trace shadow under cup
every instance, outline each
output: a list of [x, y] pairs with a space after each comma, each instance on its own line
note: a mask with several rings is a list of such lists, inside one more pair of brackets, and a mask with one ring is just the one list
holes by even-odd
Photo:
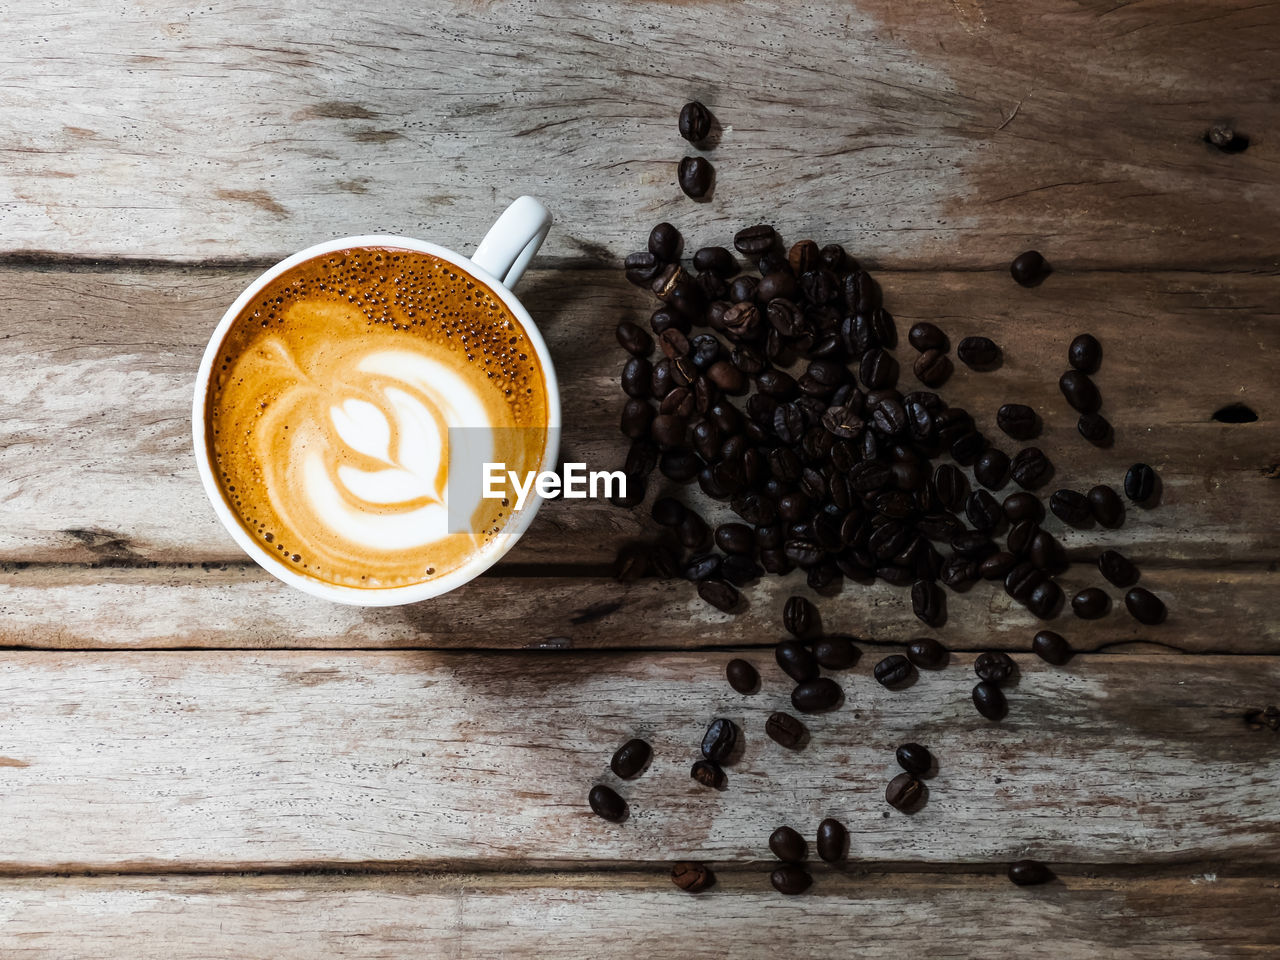
[[541, 501], [526, 484], [529, 475], [554, 469], [559, 429], [559, 397], [546, 348], [528, 315], [507, 289], [458, 254], [405, 238], [376, 238], [387, 242], [317, 247], [277, 265], [241, 295], [220, 326], [201, 366], [204, 377], [202, 473], [221, 518], [243, 548], [270, 572], [297, 587], [342, 602], [375, 605], [410, 602], [450, 590], [495, 563], [524, 531]]

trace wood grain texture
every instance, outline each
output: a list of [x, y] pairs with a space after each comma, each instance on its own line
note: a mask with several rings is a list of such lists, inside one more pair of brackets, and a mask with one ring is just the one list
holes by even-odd
[[[470, 249], [508, 201], [524, 191], [542, 197], [558, 216], [548, 256], [616, 260], [641, 242], [648, 224], [664, 218], [725, 230], [779, 210], [784, 228], [843, 242], [875, 263], [939, 266], [1002, 266], [1027, 246], [1040, 246], [1058, 265], [1274, 266], [1279, 167], [1269, 134], [1280, 119], [1273, 54], [1280, 41], [1275, 5], [1251, 0], [1176, 0], [1120, 5], [1053, 0], [1030, 7], [1015, 0], [821, 2], [803, 5], [538, 2], [432, 3], [362, 9], [331, 0], [198, 8], [166, 2], [138, 6], [45, 0], [0, 24], [7, 56], [0, 135], [5, 248], [80, 256], [279, 257], [330, 236], [399, 231]], [[716, 189], [710, 203], [693, 204], [675, 189], [675, 164], [690, 148], [676, 133], [676, 112], [690, 96], [704, 99], [719, 118]], [[1203, 142], [1209, 125], [1227, 120], [1252, 139], [1247, 152], [1226, 155]]]
[[443, 957], [517, 957], [596, 958], [624, 930], [628, 949], [638, 955], [716, 958], [828, 957], [845, 950], [870, 960], [894, 960], [905, 953], [968, 960], [979, 946], [986, 953], [1007, 949], [1031, 960], [1222, 960], [1263, 956], [1280, 949], [1280, 890], [1275, 881], [1202, 874], [1116, 881], [1068, 875], [1048, 888], [1018, 888], [994, 876], [842, 874], [818, 868], [815, 886], [801, 899], [784, 898], [767, 887], [767, 871], [720, 870], [713, 890], [693, 897], [673, 888], [663, 871], [571, 874], [330, 877], [122, 877], [4, 880], [0, 885], [0, 949], [15, 960], [56, 956], [89, 956], [135, 960], [186, 960], [214, 955], [277, 960], [310, 960], [317, 956], [362, 958]]
[[[1168, 567], [1144, 570], [1142, 583], [1165, 599], [1170, 613], [1165, 623], [1154, 627], [1140, 625], [1123, 609], [1123, 591], [1107, 587], [1114, 604], [1106, 618], [1086, 623], [1066, 611], [1050, 622], [1038, 621], [991, 583], [978, 584], [964, 594], [947, 593], [947, 623], [932, 630], [912, 616], [908, 591], [883, 584], [846, 583], [837, 595], [817, 596], [799, 573], [767, 578], [743, 590], [743, 610], [728, 616], [704, 604], [688, 582], [650, 579], [623, 584], [599, 576], [521, 577], [487, 575], [433, 601], [394, 608], [362, 608], [333, 605], [284, 586], [251, 563], [215, 567], [181, 566], [126, 568], [39, 566], [0, 570], [0, 645], [52, 649], [168, 648], [418, 648], [651, 649], [770, 646], [782, 637], [781, 612], [787, 596], [805, 594], [817, 604], [828, 632], [850, 634], [868, 643], [864, 655], [873, 660], [919, 635], [933, 635], [955, 650], [1029, 650], [1033, 633], [1048, 626], [1064, 635], [1079, 651], [1119, 650], [1280, 654], [1280, 628], [1274, 616], [1278, 574], [1263, 566], [1202, 571]], [[1103, 582], [1094, 568], [1081, 565], [1059, 579], [1067, 593]]]
[[[1084, 490], [1100, 481], [1119, 485], [1129, 463], [1143, 459], [1159, 471], [1165, 489], [1160, 509], [1134, 511], [1118, 531], [1070, 530], [1051, 517], [1047, 525], [1076, 557], [1091, 557], [1108, 545], [1129, 551], [1137, 561], [1272, 561], [1280, 538], [1280, 361], [1280, 277], [1203, 274], [1058, 274], [1034, 291], [1020, 289], [1004, 273], [879, 274], [903, 341], [910, 324], [925, 318], [941, 323], [954, 340], [980, 331], [1002, 342], [1006, 360], [999, 371], [979, 375], [962, 367], [943, 389], [944, 397], [973, 411], [979, 426], [1011, 454], [1018, 447], [993, 425], [996, 407], [1013, 399], [1036, 406], [1046, 426], [1039, 443], [1054, 460], [1058, 471], [1045, 493], [1061, 485]], [[240, 560], [243, 555], [218, 523], [200, 487], [190, 449], [190, 391], [206, 338], [224, 309], [255, 274], [248, 270], [59, 271], [0, 269], [0, 298], [5, 304], [5, 347], [0, 363], [0, 559], [72, 562]], [[598, 469], [619, 467], [627, 449], [617, 428], [622, 360], [612, 329], [623, 316], [644, 323], [650, 300], [611, 271], [535, 271], [521, 291], [546, 335], [564, 388], [564, 457]], [[609, 563], [622, 542], [654, 532], [646, 505], [627, 512], [597, 501], [549, 502], [509, 561]], [[1101, 452], [1083, 442], [1056, 385], [1071, 337], [1086, 329], [1099, 337], [1107, 354], [1097, 380], [1118, 436], [1114, 449]], [[1212, 413], [1231, 401], [1251, 404], [1260, 420], [1244, 424], [1214, 423]], [[906, 363], [914, 353], [904, 342], [897, 350]], [[901, 380], [905, 390], [917, 386], [909, 371]]]
[[[1280, 860], [1280, 809], [1273, 786], [1280, 771], [1280, 739], [1270, 730], [1249, 731], [1243, 714], [1275, 701], [1280, 662], [1257, 657], [1091, 657], [1056, 670], [1022, 656], [1006, 722], [996, 725], [977, 717], [970, 702], [970, 657], [895, 694], [872, 682], [868, 661], [843, 675], [845, 707], [807, 720], [812, 739], [801, 752], [788, 753], [761, 734], [766, 716], [787, 702], [789, 687], [768, 670], [762, 693], [742, 698], [723, 683], [724, 653], [456, 655], [418, 651], [376, 654], [8, 653], [0, 660], [0, 740], [8, 757], [0, 799], [0, 871], [227, 870], [371, 864], [405, 866], [636, 863], [691, 858], [765, 865], [769, 832], [786, 822], [810, 836], [822, 818], [836, 815], [850, 827], [852, 861], [996, 864], [1027, 855], [1055, 862], [1154, 864], [1210, 859], [1274, 868]], [[585, 794], [597, 780], [616, 783], [607, 767], [612, 750], [632, 736], [647, 737], [655, 751], [649, 771], [619, 788], [632, 807], [626, 823], [609, 824], [589, 812]], [[926, 743], [940, 760], [924, 808], [908, 817], [883, 802], [884, 785], [897, 771], [892, 749], [908, 739]], [[688, 772], [707, 722], [720, 714], [742, 726], [741, 758], [728, 767], [729, 787], [722, 794], [694, 784]]]

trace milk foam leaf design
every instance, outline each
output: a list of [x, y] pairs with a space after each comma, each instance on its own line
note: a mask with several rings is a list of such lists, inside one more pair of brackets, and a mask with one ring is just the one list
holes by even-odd
[[385, 413], [373, 404], [359, 400], [350, 400], [332, 409], [331, 416], [338, 434], [347, 445], [360, 453], [388, 464], [387, 470], [366, 471], [345, 464], [337, 469], [340, 482], [356, 498], [372, 504], [387, 505], [424, 499], [438, 503], [444, 502], [438, 482], [444, 440], [434, 417], [421, 401], [402, 390], [387, 386], [383, 391], [396, 426], [397, 454], [391, 452], [392, 428]]

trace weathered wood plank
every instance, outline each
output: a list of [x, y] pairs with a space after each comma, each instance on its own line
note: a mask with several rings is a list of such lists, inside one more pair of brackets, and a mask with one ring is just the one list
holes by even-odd
[[773, 958], [831, 956], [839, 951], [880, 960], [911, 954], [968, 960], [979, 943], [987, 953], [1016, 945], [1017, 956], [1050, 960], [1192, 960], [1259, 956], [1280, 949], [1280, 889], [1275, 882], [1205, 875], [1097, 881], [1072, 875], [1049, 887], [1020, 889], [997, 877], [867, 873], [850, 876], [819, 869], [815, 885], [801, 901], [781, 897], [767, 887], [766, 871], [721, 870], [714, 890], [695, 897], [679, 892], [656, 870], [642, 873], [324, 877], [133, 877], [6, 879], [0, 883], [0, 943], [7, 957], [87, 956], [166, 960], [222, 956], [307, 960], [316, 957], [598, 957], [615, 931], [625, 931], [628, 949], [641, 956]]
[[[731, 617], [705, 605], [688, 582], [647, 579], [622, 585], [606, 578], [486, 576], [433, 601], [397, 608], [339, 607], [290, 589], [248, 563], [220, 567], [92, 568], [73, 565], [0, 570], [0, 645], [52, 649], [145, 648], [542, 648], [546, 649], [735, 647], [773, 644], [782, 636], [781, 611], [786, 597], [796, 593], [811, 597], [821, 610], [826, 628], [870, 641], [864, 655], [874, 662], [881, 644], [900, 644], [920, 635], [934, 635], [956, 650], [1028, 650], [1035, 631], [1051, 625], [1082, 652], [1155, 644], [1181, 652], [1280, 653], [1280, 629], [1274, 612], [1278, 574], [1266, 567], [1194, 571], [1176, 567], [1144, 570], [1142, 582], [1165, 599], [1170, 611], [1167, 622], [1152, 628], [1136, 623], [1122, 607], [1123, 591], [1107, 588], [1116, 605], [1102, 621], [1082, 621], [1067, 611], [1049, 625], [1035, 619], [994, 585], [982, 583], [963, 594], [947, 593], [948, 620], [932, 631], [912, 616], [908, 591], [883, 584], [846, 584], [838, 595], [819, 597], [807, 588], [800, 573], [764, 580], [743, 590], [745, 608]], [[1060, 579], [1067, 592], [1103, 582], [1096, 572], [1080, 566]], [[772, 671], [771, 654], [766, 651], [759, 660]]]
[[[1274, 266], [1274, 224], [1280, 209], [1277, 160], [1266, 135], [1279, 122], [1273, 54], [1280, 36], [1274, 5], [1243, 0], [1177, 0], [1116, 6], [1054, 0], [1030, 10], [1013, 0], [938, 5], [926, 0], [780, 5], [757, 0], [713, 10], [703, 4], [433, 3], [364, 12], [333, 1], [242, 5], [234, 15], [165, 3], [140, 8], [49, 1], [0, 23], [7, 105], [0, 126], [6, 249], [175, 258], [280, 256], [327, 237], [385, 230], [420, 235], [456, 246], [474, 245], [505, 202], [524, 191], [543, 197], [559, 217], [548, 255], [616, 259], [638, 244], [648, 223], [671, 218], [723, 231], [784, 208], [788, 227], [840, 240], [875, 262], [992, 267], [1033, 244], [1063, 265]], [[718, 183], [711, 203], [690, 203], [674, 186], [675, 163], [690, 150], [675, 131], [678, 107], [696, 95], [719, 116]], [[1225, 154], [1203, 142], [1208, 126], [1224, 119], [1253, 139], [1245, 153]]]
[[[813, 739], [803, 751], [788, 754], [761, 734], [764, 720], [790, 690], [771, 673], [762, 694], [743, 699], [722, 680], [727, 654], [604, 655], [596, 654], [453, 655], [417, 651], [379, 654], [7, 653], [0, 660], [4, 789], [0, 794], [0, 871], [261, 869], [318, 865], [563, 864], [650, 862], [688, 857], [765, 864], [769, 832], [786, 822], [810, 835], [824, 816], [839, 816], [851, 827], [851, 860], [991, 864], [1026, 855], [1062, 863], [1154, 863], [1214, 859], [1274, 867], [1280, 860], [1280, 740], [1272, 730], [1249, 731], [1244, 712], [1275, 701], [1280, 660], [1254, 657], [1089, 657], [1063, 671], [1020, 657], [1021, 680], [1009, 689], [1010, 716], [997, 726], [979, 718], [971, 707], [969, 657], [894, 694], [871, 681], [867, 662], [845, 677], [846, 707], [808, 720]], [[620, 826], [595, 818], [584, 801], [616, 746], [635, 734], [651, 740], [655, 757], [647, 774], [619, 788], [631, 803], [631, 817]], [[923, 810], [906, 817], [884, 806], [883, 786], [897, 770], [892, 749], [909, 738], [930, 745], [942, 764]], [[721, 714], [742, 725], [742, 759], [728, 768], [729, 788], [721, 794], [696, 785], [687, 773], [708, 720]]]
[[[1234, 561], [1274, 558], [1280, 529], [1280, 385], [1273, 373], [1280, 358], [1280, 279], [1272, 276], [1193, 274], [1060, 274], [1033, 292], [1016, 287], [1004, 273], [890, 273], [880, 277], [902, 334], [918, 318], [937, 320], [957, 339], [974, 332], [990, 333], [1004, 344], [1007, 361], [995, 374], [958, 371], [943, 393], [973, 411], [980, 426], [1011, 452], [1017, 447], [994, 428], [994, 412], [1000, 403], [1017, 400], [1035, 405], [1046, 423], [1041, 445], [1057, 462], [1054, 486], [1118, 485], [1128, 464], [1141, 458], [1158, 468], [1165, 487], [1161, 509], [1133, 512], [1123, 529], [1111, 532], [1065, 530], [1053, 517], [1047, 523], [1075, 555], [1088, 556], [1104, 544], [1129, 550], [1137, 559]], [[78, 562], [106, 559], [179, 561], [240, 559], [243, 555], [217, 523], [199, 484], [189, 446], [189, 389], [205, 338], [252, 271], [63, 272], [0, 269], [0, 301], [6, 302], [0, 400], [0, 559]], [[620, 316], [643, 321], [648, 301], [612, 271], [537, 271], [527, 279], [527, 302], [545, 330], [564, 385], [566, 459], [583, 460], [593, 469], [620, 465], [626, 446], [615, 425], [622, 396], [616, 382], [623, 362], [611, 330]], [[548, 504], [510, 561], [609, 562], [621, 542], [651, 531], [646, 506], [625, 512], [605, 503], [577, 501]], [[1097, 379], [1118, 434], [1115, 449], [1100, 452], [1082, 441], [1056, 385], [1070, 337], [1084, 329], [1099, 335], [1107, 354]], [[1211, 413], [1234, 400], [1252, 404], [1261, 419], [1247, 424], [1213, 423]]]

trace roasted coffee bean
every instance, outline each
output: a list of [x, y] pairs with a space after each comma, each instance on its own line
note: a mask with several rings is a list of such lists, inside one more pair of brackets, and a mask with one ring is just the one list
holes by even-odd
[[1010, 656], [1000, 651], [991, 651], [979, 655], [975, 660], [974, 669], [980, 680], [995, 684], [1001, 684], [1008, 680], [1014, 673], [1017, 666]]
[[968, 484], [964, 474], [954, 465], [944, 463], [938, 466], [934, 474], [933, 483], [940, 502], [949, 511], [958, 511], [964, 505]]
[[1018, 558], [1008, 551], [1000, 551], [983, 559], [979, 566], [979, 575], [985, 580], [1003, 580], [1018, 562]]
[[973, 687], [972, 696], [973, 702], [979, 714], [988, 720], [995, 721], [1003, 720], [1007, 713], [1007, 701], [1001, 689], [995, 684], [984, 680]]
[[1143, 504], [1150, 500], [1155, 493], [1157, 480], [1156, 473], [1149, 465], [1140, 462], [1132, 465], [1125, 474], [1124, 481], [1124, 490], [1127, 497], [1136, 503]]
[[1088, 333], [1079, 335], [1070, 343], [1068, 351], [1068, 359], [1071, 367], [1085, 374], [1094, 374], [1100, 366], [1102, 354], [1101, 346], [1097, 339]]
[[775, 660], [780, 668], [799, 684], [816, 678], [819, 673], [819, 667], [814, 653], [800, 642], [792, 640], [785, 640], [778, 643], [775, 648]]
[[905, 409], [899, 401], [893, 398], [889, 398], [876, 405], [872, 414], [871, 423], [872, 428], [882, 435], [888, 437], [896, 436], [907, 429], [907, 419]]
[[1027, 287], [1033, 287], [1040, 283], [1048, 273], [1048, 266], [1044, 258], [1038, 251], [1030, 250], [1019, 255], [1011, 262], [1010, 271], [1012, 278], [1020, 285]]
[[733, 658], [726, 666], [726, 677], [732, 689], [741, 694], [749, 694], [755, 691], [759, 685], [759, 674], [752, 664], [740, 658]]
[[731, 252], [725, 248], [717, 246], [701, 248], [695, 252], [692, 262], [695, 268], [700, 272], [708, 272], [725, 279], [731, 278], [738, 270], [738, 264]]
[[608, 821], [616, 822], [624, 819], [627, 813], [627, 804], [619, 794], [607, 785], [597, 784], [589, 791], [588, 800], [590, 807], [595, 814]]
[[1024, 602], [1028, 610], [1039, 619], [1044, 620], [1052, 619], [1060, 608], [1063, 601], [1063, 592], [1055, 580], [1045, 579], [1036, 586]]
[[791, 702], [796, 709], [802, 712], [816, 712], [833, 708], [839, 701], [842, 694], [841, 687], [829, 678], [821, 677], [796, 685], [791, 695]]
[[788, 263], [792, 271], [796, 276], [800, 276], [821, 266], [819, 246], [812, 240], [801, 240], [794, 244], [788, 253]]
[[666, 262], [678, 262], [681, 250], [682, 238], [680, 231], [668, 222], [662, 222], [652, 227], [648, 240], [648, 249], [658, 258]]
[[790, 749], [798, 745], [804, 737], [806, 729], [800, 721], [791, 715], [781, 712], [774, 712], [768, 718], [765, 726], [766, 734], [773, 740], [783, 747]]
[[894, 357], [881, 348], [876, 347], [868, 350], [862, 356], [859, 369], [859, 378], [866, 388], [874, 390], [889, 388], [897, 381], [897, 363]]
[[959, 590], [974, 582], [978, 579], [978, 561], [972, 558], [959, 555], [948, 558], [943, 562], [938, 574], [938, 579], [946, 586], [954, 590]]
[[678, 124], [680, 135], [688, 141], [695, 144], [705, 140], [710, 133], [712, 125], [712, 116], [707, 108], [699, 101], [692, 101], [685, 104], [680, 111]]
[[923, 579], [915, 581], [912, 586], [911, 595], [913, 614], [921, 621], [931, 626], [938, 626], [945, 620], [946, 606], [945, 597], [941, 590], [935, 583]]
[[659, 497], [653, 504], [651, 510], [651, 516], [660, 526], [676, 528], [684, 518], [688, 511], [684, 504], [670, 497]]
[[846, 669], [854, 664], [858, 658], [859, 652], [850, 638], [843, 636], [832, 636], [819, 639], [813, 645], [814, 656], [821, 667], [833, 670], [841, 670]]
[[688, 421], [685, 417], [673, 414], [660, 414], [654, 418], [650, 428], [650, 433], [654, 441], [658, 443], [659, 447], [668, 450], [683, 446], [686, 437]]
[[708, 526], [702, 518], [692, 511], [688, 511], [677, 528], [677, 534], [682, 546], [691, 550], [703, 549], [710, 542], [710, 531]]
[[755, 293], [755, 298], [759, 303], [766, 304], [779, 299], [789, 301], [796, 300], [799, 288], [795, 276], [788, 270], [776, 270], [763, 276], [757, 286]]
[[1106, 614], [1110, 606], [1110, 600], [1107, 594], [1099, 588], [1091, 587], [1082, 590], [1073, 596], [1071, 601], [1072, 609], [1079, 618], [1090, 620], [1098, 619]]
[[1124, 506], [1119, 496], [1113, 488], [1105, 485], [1098, 485], [1090, 489], [1087, 495], [1094, 518], [1102, 525], [1106, 527], [1117, 527], [1124, 521]]
[[875, 679], [882, 685], [886, 687], [892, 687], [903, 683], [912, 677], [914, 672], [911, 662], [904, 655], [894, 654], [886, 657], [876, 664], [873, 671]]
[[923, 785], [910, 773], [905, 772], [892, 778], [885, 791], [885, 799], [888, 804], [899, 810], [904, 811], [912, 809], [921, 799], [923, 792]]
[[695, 399], [692, 391], [684, 387], [677, 387], [665, 396], [659, 405], [659, 415], [673, 415], [686, 421], [695, 412]]
[[965, 515], [971, 525], [975, 530], [984, 534], [989, 534], [998, 527], [1003, 516], [1003, 511], [1000, 505], [990, 493], [985, 490], [976, 490], [965, 500]]
[[912, 326], [908, 334], [908, 340], [911, 346], [922, 353], [932, 350], [946, 351], [950, 345], [947, 336], [939, 327], [926, 321], [922, 321]]
[[758, 578], [763, 572], [761, 568], [752, 557], [742, 554], [731, 554], [725, 557], [721, 565], [721, 577], [737, 587], [745, 586]]
[[705, 196], [710, 189], [714, 178], [714, 171], [710, 162], [705, 157], [684, 157], [678, 165], [678, 182], [681, 189], [686, 195], [693, 199], [699, 199]]
[[1096, 386], [1088, 375], [1077, 370], [1069, 370], [1061, 375], [1058, 386], [1064, 397], [1073, 408], [1082, 413], [1087, 414], [1096, 412], [1101, 405], [1101, 398]]
[[809, 600], [801, 596], [793, 596], [788, 598], [784, 605], [783, 614], [783, 627], [794, 636], [800, 639], [806, 639], [812, 637], [819, 629], [819, 618], [817, 610]]
[[807, 857], [807, 843], [801, 834], [789, 826], [784, 825], [779, 827], [770, 835], [768, 843], [770, 849], [778, 859], [785, 862], [796, 863], [802, 862]]
[[694, 581], [712, 580], [719, 576], [722, 558], [719, 554], [711, 553], [709, 554], [695, 555], [688, 560], [684, 568], [684, 574], [687, 579]]
[[711, 887], [715, 882], [714, 874], [705, 864], [694, 862], [679, 862], [674, 865], [672, 872], [672, 881], [678, 888], [691, 893], [699, 893]]
[[624, 320], [619, 322], [616, 328], [616, 337], [620, 345], [628, 352], [637, 357], [647, 357], [652, 353], [654, 342], [649, 334], [637, 325], [629, 321]]
[[1021, 602], [1026, 601], [1032, 593], [1045, 579], [1045, 574], [1029, 562], [1022, 562], [1013, 568], [1006, 576], [1004, 583], [1006, 593], [1012, 598]]
[[624, 260], [624, 266], [626, 277], [634, 285], [647, 288], [664, 268], [665, 264], [649, 251], [644, 251], [630, 254]]
[[819, 825], [816, 838], [816, 848], [819, 856], [823, 861], [834, 863], [844, 859], [848, 849], [848, 831], [841, 822], [833, 818], [825, 818]]
[[912, 776], [918, 777], [928, 772], [933, 764], [933, 756], [927, 748], [917, 743], [911, 742], [900, 745], [896, 750], [896, 759], [901, 768]]
[[949, 451], [952, 457], [956, 462], [966, 466], [971, 465], [977, 460], [988, 447], [987, 439], [978, 431], [969, 431], [955, 438], [952, 442]]
[[1007, 479], [1010, 467], [1010, 459], [1005, 453], [993, 447], [988, 449], [978, 457], [973, 466], [975, 479], [984, 486], [991, 490], [997, 490], [1004, 486]]
[[734, 246], [737, 251], [745, 256], [752, 258], [757, 258], [775, 248], [778, 242], [778, 238], [776, 232], [772, 226], [767, 224], [760, 224], [739, 230], [734, 236]]
[[945, 646], [935, 639], [927, 637], [913, 639], [909, 644], [907, 650], [907, 657], [917, 668], [929, 670], [938, 670], [945, 667], [949, 659], [949, 653]]
[[1038, 523], [1044, 518], [1044, 509], [1040, 499], [1033, 494], [1020, 492], [1011, 494], [1004, 499], [1002, 506], [1004, 514], [1010, 523], [1016, 523], [1022, 520], [1030, 519]]
[[1069, 489], [1060, 489], [1052, 494], [1050, 500], [1050, 510], [1065, 523], [1074, 526], [1082, 526], [1092, 519], [1092, 513], [1088, 499], [1085, 495]]
[[702, 785], [719, 790], [725, 787], [727, 779], [722, 769], [714, 763], [706, 760], [699, 760], [694, 763], [691, 769], [691, 777]]
[[1035, 489], [1044, 484], [1052, 474], [1052, 466], [1049, 460], [1038, 447], [1028, 447], [1019, 451], [1011, 461], [1011, 473], [1015, 482], [1026, 489]]
[[1060, 635], [1052, 631], [1044, 630], [1035, 634], [1032, 644], [1032, 650], [1045, 661], [1053, 665], [1061, 666], [1069, 660], [1072, 654], [1072, 649], [1067, 641]]
[[621, 377], [621, 385], [624, 392], [630, 397], [637, 399], [642, 399], [648, 397], [650, 393], [653, 368], [649, 360], [640, 356], [632, 356], [624, 366]]
[[739, 596], [737, 590], [729, 584], [719, 580], [704, 580], [698, 584], [698, 593], [703, 600], [723, 612], [732, 612], [738, 603]]
[[1026, 441], [1032, 439], [1039, 434], [1041, 426], [1040, 419], [1033, 408], [1023, 404], [1010, 403], [1002, 405], [997, 412], [997, 425], [1005, 434], [1014, 439]]
[[1125, 605], [1131, 615], [1140, 622], [1147, 625], [1158, 625], [1165, 620], [1167, 613], [1165, 605], [1156, 595], [1141, 587], [1134, 587], [1125, 594]]
[[716, 718], [708, 727], [702, 740], [701, 749], [704, 758], [718, 765], [723, 765], [732, 753], [737, 743], [738, 733], [737, 728], [733, 721], [726, 718]]
[[1019, 557], [1023, 556], [1029, 551], [1032, 541], [1039, 529], [1037, 524], [1029, 520], [1025, 520], [1011, 526], [1006, 543], [1009, 552]]
[[1048, 531], [1040, 530], [1033, 537], [1028, 552], [1028, 559], [1038, 568], [1052, 574], [1057, 574], [1065, 571], [1068, 565], [1065, 550], [1059, 542]]
[[810, 874], [800, 866], [794, 865], [784, 865], [773, 870], [770, 876], [770, 882], [777, 891], [785, 895], [798, 895], [803, 893], [811, 886], [812, 878]]
[[818, 268], [799, 274], [800, 290], [804, 301], [813, 306], [820, 306], [831, 303], [839, 297], [840, 291], [839, 281], [832, 272], [823, 268]]
[[953, 372], [953, 365], [948, 356], [939, 349], [929, 349], [919, 355], [913, 363], [913, 373], [919, 381], [930, 387], [937, 387], [943, 385]]
[[[630, 445], [623, 469], [625, 474], [646, 476], [652, 472], [658, 463], [658, 451], [656, 445], [646, 439], [637, 439]], [[637, 401], [627, 401], [632, 404]]]
[[625, 743], [616, 751], [611, 760], [610, 767], [614, 774], [623, 779], [629, 779], [635, 776], [643, 769], [651, 754], [651, 747], [645, 740], [634, 738]]
[[1099, 413], [1084, 414], [1078, 419], [1077, 426], [1078, 431], [1085, 440], [1096, 446], [1105, 447], [1111, 444], [1113, 437], [1113, 430], [1111, 424]]
[[1045, 864], [1031, 859], [1023, 859], [1010, 864], [1008, 871], [1008, 877], [1015, 884], [1021, 886], [1044, 884], [1053, 879], [1053, 874]]
[[836, 437], [844, 439], [852, 439], [858, 437], [862, 432], [865, 424], [862, 418], [858, 416], [850, 406], [831, 406], [821, 416], [822, 426]]
[[673, 327], [663, 331], [658, 338], [659, 344], [663, 351], [664, 355], [673, 360], [687, 356], [690, 349], [689, 339], [683, 332]]
[[715, 529], [714, 539], [717, 546], [727, 554], [746, 554], [753, 553], [755, 549], [754, 532], [751, 527], [741, 523], [724, 523]]
[[1117, 551], [1113, 550], [1106, 550], [1100, 554], [1097, 563], [1099, 570], [1106, 579], [1117, 587], [1127, 587], [1136, 583], [1139, 577], [1139, 571], [1133, 563]]
[[960, 360], [972, 369], [979, 370], [995, 366], [1000, 356], [1000, 349], [990, 338], [979, 336], [970, 336], [961, 340], [957, 346], [956, 353]]

